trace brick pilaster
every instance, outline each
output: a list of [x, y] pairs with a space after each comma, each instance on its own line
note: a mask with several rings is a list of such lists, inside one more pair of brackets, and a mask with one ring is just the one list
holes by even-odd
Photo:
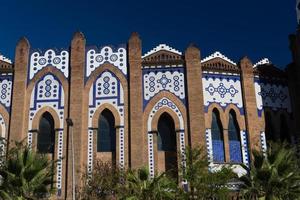
[[19, 40], [15, 52], [14, 76], [13, 87], [11, 118], [12, 120], [9, 137], [9, 140], [19, 141], [23, 140], [26, 136], [25, 123], [29, 123], [25, 121], [26, 115], [25, 111], [26, 101], [26, 89], [27, 77], [29, 61], [29, 55], [30, 45], [27, 39], [24, 37]]
[[190, 140], [192, 147], [199, 145], [205, 145], [205, 133], [204, 110], [203, 96], [202, 85], [202, 72], [200, 54], [200, 50], [193, 46], [189, 46], [185, 52], [186, 70], [187, 95], [188, 99], [188, 113]]
[[243, 94], [243, 98], [245, 114], [246, 128], [248, 135], [251, 150], [252, 149], [260, 149], [260, 140], [259, 142], [260, 135], [260, 131], [261, 129], [258, 116], [256, 99], [254, 83], [254, 79], [253, 66], [250, 60], [246, 57], [244, 57], [239, 63], [239, 65], [241, 69], [241, 83]]
[[[79, 185], [81, 181], [82, 157], [82, 148], [83, 144], [87, 139], [87, 133], [83, 131], [83, 118], [88, 116], [82, 116], [83, 110], [83, 102], [84, 82], [85, 60], [85, 47], [86, 41], [84, 35], [80, 32], [76, 32], [73, 37], [71, 44], [70, 69], [70, 90], [69, 111], [69, 116], [73, 122], [73, 127], [69, 127], [68, 152], [68, 158], [67, 191], [67, 199], [71, 199], [72, 195], [72, 161], [73, 163], [72, 156], [73, 150], [75, 157], [74, 161], [75, 165], [75, 179], [76, 185]], [[74, 150], [73, 148], [72, 150], [71, 139], [73, 133]]]
[[128, 51], [129, 73], [129, 116], [130, 132], [129, 130], [130, 138], [130, 143], [129, 147], [130, 151], [130, 167], [135, 168], [140, 167], [146, 164], [147, 159], [142, 156], [147, 154], [143, 151], [147, 151], [147, 144], [145, 143], [147, 135], [148, 134], [143, 132], [143, 113], [142, 102], [143, 98], [142, 85], [142, 46], [141, 41], [137, 33], [132, 33], [128, 43]]

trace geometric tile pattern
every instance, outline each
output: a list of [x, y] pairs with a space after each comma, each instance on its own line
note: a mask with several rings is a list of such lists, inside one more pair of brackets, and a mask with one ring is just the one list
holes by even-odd
[[265, 155], [266, 155], [267, 149], [267, 145], [265, 133], [263, 130], [260, 134], [261, 149], [264, 154]]
[[228, 62], [233, 65], [235, 65], [237, 64], [230, 59], [221, 53], [217, 51], [216, 52], [207, 57], [202, 59], [201, 62], [202, 63], [204, 63], [210, 60], [212, 60], [218, 58], [219, 58]]
[[94, 135], [93, 130], [89, 130], [88, 133], [88, 151], [87, 166], [87, 171], [89, 175], [90, 176], [91, 176], [93, 167], [93, 133]]
[[278, 83], [267, 82], [266, 80], [261, 80], [256, 78], [255, 81], [255, 89], [257, 105], [259, 116], [261, 116], [264, 107], [266, 107], [270, 108], [275, 111], [282, 109], [287, 111], [287, 112], [291, 113], [291, 105], [289, 93], [289, 89], [287, 85], [285, 85]]
[[[0, 113], [0, 129], [1, 133], [0, 137], [3, 138], [7, 137], [6, 136], [6, 132], [7, 130], [5, 122], [3, 117]], [[5, 142], [1, 140], [0, 143], [0, 153], [1, 159], [5, 154], [5, 150], [6, 152], [5, 146]], [[1, 164], [3, 160], [0, 159], [0, 164]]]
[[3, 73], [1, 74], [0, 75], [0, 104], [1, 104], [5, 107], [8, 112], [10, 112], [11, 104], [12, 89], [13, 77], [11, 73]]
[[48, 51], [43, 52], [39, 51], [35, 51], [31, 53], [30, 60], [28, 78], [28, 80], [31, 80], [34, 76], [37, 73], [45, 67], [48, 66], [52, 66], [56, 68], [62, 72], [67, 79], [69, 75], [69, 53], [67, 50], [63, 50], [59, 51], [51, 49], [46, 50]]
[[170, 108], [177, 116], [179, 120], [180, 136], [180, 149], [181, 157], [184, 156], [185, 152], [185, 143], [184, 139], [185, 135], [184, 127], [184, 123], [182, 114], [176, 105], [172, 101], [165, 97], [164, 97], [158, 101], [153, 107], [148, 117], [147, 123], [148, 137], [148, 148], [149, 164], [148, 162], [151, 177], [153, 177], [155, 172], [154, 171], [154, 164], [153, 145], [153, 136], [152, 129], [151, 124], [152, 126], [152, 120], [156, 113], [161, 109], [165, 107]]
[[186, 160], [185, 162], [186, 158], [185, 145], [185, 137], [184, 130], [180, 130], [179, 133], [180, 138], [179, 136], [180, 144], [180, 153], [182, 162], [181, 163], [184, 168], [186, 165]]
[[104, 63], [109, 63], [113, 65], [119, 69], [126, 77], [127, 73], [127, 57], [126, 48], [122, 47], [115, 49], [109, 46], [105, 46], [99, 49], [96, 47], [91, 47], [87, 49], [86, 58], [86, 69], [85, 78], [89, 77], [92, 72], [97, 68]]
[[210, 163], [213, 162], [213, 153], [212, 140], [211, 129], [206, 129], [206, 144], [207, 150], [208, 160]]
[[94, 82], [91, 86], [89, 93], [89, 112], [88, 125], [90, 130], [88, 132], [89, 137], [88, 142], [88, 164], [87, 168], [90, 173], [92, 169], [93, 159], [93, 140], [94, 135], [92, 130], [97, 127], [93, 127], [92, 122], [94, 115], [96, 111], [100, 106], [104, 104], [108, 104], [114, 107], [118, 112], [120, 119], [120, 124], [117, 128], [119, 131], [119, 163], [118, 163], [121, 168], [123, 168], [125, 164], [125, 144], [124, 137], [125, 139], [124, 126], [124, 112], [125, 114], [124, 105], [124, 94], [123, 87], [119, 79], [109, 70], [105, 70], [100, 74], [98, 76]]
[[179, 51], [165, 44], [160, 44], [154, 48], [142, 56], [142, 58], [148, 57], [149, 56], [160, 51], [165, 51], [180, 55], [181, 55], [183, 54]]
[[241, 130], [240, 133], [241, 142], [242, 154], [243, 163], [248, 166], [249, 166], [249, 154], [248, 139], [246, 130]]
[[204, 73], [203, 76], [202, 81], [203, 85], [204, 103], [206, 113], [210, 104], [215, 103], [219, 104], [225, 110], [228, 105], [232, 104], [236, 105], [242, 115], [244, 113], [243, 108], [243, 104], [241, 86], [240, 78], [241, 77], [237, 76], [218, 74], [212, 74]]
[[148, 157], [149, 169], [151, 177], [154, 177], [155, 170], [154, 163], [155, 165], [154, 160], [154, 155], [153, 140], [153, 134], [156, 134], [152, 132], [148, 132]]
[[32, 128], [32, 123], [36, 113], [41, 109], [45, 107], [51, 107], [56, 113], [60, 120], [59, 129], [56, 133], [58, 135], [57, 146], [57, 169], [56, 185], [58, 194], [59, 196], [61, 191], [62, 185], [62, 169], [63, 147], [63, 139], [64, 117], [64, 91], [61, 83], [53, 74], [49, 73], [43, 76], [35, 85], [32, 91], [31, 95], [29, 116], [28, 129], [29, 131], [27, 140], [30, 147], [33, 139], [33, 133], [31, 132]]
[[147, 102], [154, 96], [161, 91], [168, 91], [172, 93], [178, 97], [179, 99], [184, 100], [185, 98], [184, 76], [184, 73], [183, 68], [169, 69], [163, 68], [161, 69], [154, 69], [156, 70], [150, 69], [144, 69], [143, 72], [143, 84], [144, 102], [144, 106], [146, 106]]

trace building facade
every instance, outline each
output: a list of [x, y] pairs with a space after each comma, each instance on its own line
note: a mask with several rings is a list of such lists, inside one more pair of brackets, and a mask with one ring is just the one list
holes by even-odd
[[239, 164], [249, 165], [251, 149], [266, 150], [268, 141], [277, 140], [285, 140], [291, 143], [296, 143], [300, 132], [299, 114], [300, 104], [298, 87], [300, 75], [299, 34], [291, 35], [291, 48], [294, 60], [285, 71], [278, 69], [266, 58], [254, 64], [246, 57], [236, 63], [219, 52], [203, 58], [198, 48], [191, 45], [183, 53], [165, 44], [161, 44], [142, 55], [142, 42], [137, 33], [133, 33], [126, 44], [117, 47], [107, 46], [87, 46], [85, 36], [78, 31], [73, 37], [70, 47], [65, 49], [52, 49], [38, 50], [31, 46], [26, 38], [22, 38], [17, 44], [14, 63], [0, 55], [1, 74], [0, 79], [0, 124], [1, 136], [9, 141], [24, 140], [36, 151], [47, 154], [53, 159], [57, 159], [55, 181], [58, 199], [72, 198], [72, 185], [80, 185], [82, 172], [91, 173], [96, 160], [108, 161], [122, 168], [135, 168], [147, 166], [152, 176], [156, 173], [181, 167], [184, 163], [186, 145], [193, 147], [202, 146], [207, 153], [211, 170], [216, 170], [225, 164], [232, 164], [238, 174], [245, 173]]

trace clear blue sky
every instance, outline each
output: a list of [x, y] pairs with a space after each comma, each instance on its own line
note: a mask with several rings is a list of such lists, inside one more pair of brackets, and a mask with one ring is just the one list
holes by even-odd
[[182, 52], [192, 42], [199, 46], [204, 57], [218, 50], [235, 61], [246, 55], [254, 62], [264, 57], [268, 57], [276, 65], [282, 68], [290, 62], [291, 58], [288, 46], [288, 35], [295, 32], [296, 26], [295, 0], [182, 0], [156, 0], [148, 1], [138, 0], [134, 1], [92, 0], [18, 0], [8, 0], [0, 2], [0, 52], [13, 59], [16, 43], [21, 36], [26, 36], [30, 41], [32, 48], [38, 48], [45, 49], [50, 47], [65, 48], [69, 46], [73, 33], [78, 30], [82, 31], [86, 37], [88, 45], [97, 45], [101, 46], [107, 44], [117, 45], [121, 43], [126, 43], [131, 32], [135, 31], [139, 33], [143, 41], [143, 49], [144, 53], [160, 43], [166, 43]]

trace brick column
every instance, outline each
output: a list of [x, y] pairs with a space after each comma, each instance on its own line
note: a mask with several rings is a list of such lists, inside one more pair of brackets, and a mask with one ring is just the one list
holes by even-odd
[[[87, 142], [88, 133], [83, 131], [83, 118], [88, 116], [83, 116], [83, 94], [84, 88], [85, 54], [85, 47], [86, 41], [84, 35], [80, 32], [76, 32], [73, 37], [71, 42], [70, 71], [70, 88], [69, 111], [69, 116], [73, 122], [73, 127], [69, 127], [68, 152], [68, 160], [67, 189], [67, 199], [71, 199], [72, 195], [72, 154], [74, 149], [75, 159], [74, 158], [75, 167], [75, 177], [76, 185], [80, 185], [81, 179], [81, 173], [83, 168], [82, 159], [82, 148], [83, 144]], [[74, 148], [72, 150], [71, 141], [72, 133], [73, 135]]]
[[148, 134], [143, 132], [143, 113], [142, 102], [143, 98], [142, 85], [142, 69], [141, 71], [142, 63], [142, 46], [141, 41], [137, 33], [132, 33], [128, 43], [128, 51], [129, 73], [129, 125], [130, 123], [129, 140], [130, 142], [129, 146], [130, 158], [129, 156], [130, 163], [130, 167], [135, 168], [141, 167], [146, 164], [147, 157], [142, 156], [147, 154], [147, 144], [145, 143], [147, 135]]
[[189, 46], [185, 52], [186, 70], [187, 93], [188, 101], [188, 111], [189, 129], [190, 127], [189, 134], [189, 141], [192, 147], [201, 145], [205, 145], [205, 139], [204, 104], [203, 100], [202, 81], [202, 72], [200, 54], [200, 50], [193, 46]]
[[27, 78], [29, 59], [29, 55], [30, 45], [27, 39], [24, 37], [19, 40], [15, 52], [14, 74], [13, 89], [12, 101], [11, 120], [11, 125], [10, 129], [9, 140], [20, 141], [24, 139], [27, 135], [25, 128], [25, 121], [25, 116], [29, 113], [25, 113], [26, 99], [26, 90]]
[[251, 149], [260, 149], [260, 131], [261, 129], [258, 116], [256, 98], [255, 92], [254, 81], [253, 66], [250, 60], [246, 57], [244, 57], [239, 63], [239, 65], [241, 69], [241, 83], [243, 94], [243, 99], [245, 114], [246, 128]]

